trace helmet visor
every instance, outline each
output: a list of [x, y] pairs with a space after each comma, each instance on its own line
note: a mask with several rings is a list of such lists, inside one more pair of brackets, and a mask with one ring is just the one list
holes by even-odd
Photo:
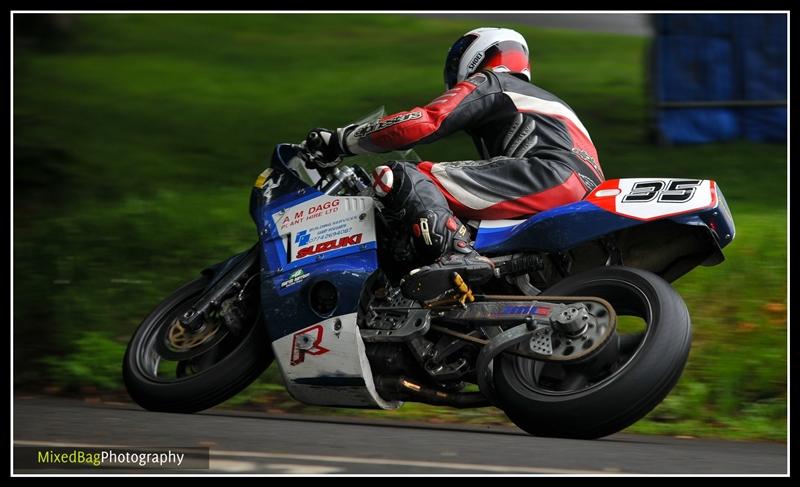
[[470, 35], [465, 35], [455, 42], [448, 52], [445, 64], [444, 73], [444, 79], [447, 90], [451, 88], [458, 82], [458, 76], [459, 66], [464, 53], [469, 46], [473, 43], [478, 36], [472, 34]]

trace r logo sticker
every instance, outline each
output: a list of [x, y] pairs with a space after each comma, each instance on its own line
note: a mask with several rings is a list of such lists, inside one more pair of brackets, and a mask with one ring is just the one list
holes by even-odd
[[320, 345], [323, 338], [324, 328], [320, 325], [315, 325], [298, 332], [293, 335], [292, 352], [292, 356], [289, 365], [294, 366], [304, 362], [306, 354], [311, 355], [321, 355], [330, 351]]

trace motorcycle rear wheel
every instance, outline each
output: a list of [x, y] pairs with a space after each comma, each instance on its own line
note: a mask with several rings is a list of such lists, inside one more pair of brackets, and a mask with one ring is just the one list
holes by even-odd
[[623, 266], [615, 266], [594, 269], [564, 279], [545, 291], [542, 295], [568, 295], [597, 296], [610, 302], [619, 316], [632, 316], [644, 320], [645, 331], [635, 334], [616, 334], [609, 339], [614, 341], [593, 360], [570, 365], [560, 365], [527, 359], [506, 354], [495, 359], [494, 380], [500, 406], [517, 426], [535, 436], [593, 439], [616, 433], [638, 421], [663, 400], [676, 384], [687, 361], [691, 340], [691, 322], [685, 303], [669, 283], [653, 273]]
[[[156, 341], [163, 336], [164, 329], [192, 305], [208, 284], [209, 278], [204, 276], [186, 284], [172, 293], [144, 319], [129, 342], [123, 361], [123, 377], [128, 393], [137, 404], [148, 410], [165, 412], [194, 413], [217, 405], [232, 397], [245, 388], [267, 368], [274, 358], [260, 311], [238, 336], [228, 334], [211, 348], [198, 357], [171, 364], [160, 353]], [[174, 370], [174, 377], [165, 374], [164, 368]]]

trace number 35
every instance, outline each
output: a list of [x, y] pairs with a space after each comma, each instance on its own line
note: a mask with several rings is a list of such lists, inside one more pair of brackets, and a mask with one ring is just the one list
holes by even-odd
[[694, 195], [697, 187], [703, 181], [694, 179], [679, 179], [675, 180], [669, 180], [666, 185], [664, 181], [648, 181], [635, 183], [630, 192], [622, 198], [622, 202], [629, 203], [642, 203], [652, 201], [656, 199], [660, 203], [683, 203], [689, 201]]

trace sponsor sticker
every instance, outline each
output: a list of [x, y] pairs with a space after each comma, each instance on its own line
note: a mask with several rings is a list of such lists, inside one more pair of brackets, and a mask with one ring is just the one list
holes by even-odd
[[280, 283], [280, 288], [286, 288], [294, 285], [299, 283], [303, 281], [311, 275], [302, 269], [298, 269], [290, 274], [287, 279]]
[[328, 240], [326, 241], [300, 248], [297, 252], [295, 258], [299, 259], [338, 249], [360, 244], [362, 240], [363, 234], [359, 232], [358, 234], [350, 235], [335, 239]]
[[528, 315], [532, 314], [534, 315], [545, 316], [549, 315], [550, 311], [550, 307], [521, 305], [515, 306], [505, 306], [500, 314], [503, 315]]
[[324, 333], [324, 329], [322, 325], [315, 325], [297, 332], [293, 335], [292, 350], [292, 355], [290, 361], [290, 366], [295, 366], [304, 362], [307, 354], [314, 356], [325, 354], [331, 350], [321, 346]]
[[352, 215], [347, 217], [327, 222], [305, 229], [300, 230], [295, 234], [294, 243], [299, 246], [304, 246], [325, 240], [329, 240], [335, 237], [340, 237], [355, 233], [355, 225], [358, 221], [358, 215]]
[[295, 211], [291, 214], [288, 213], [281, 218], [279, 222], [280, 229], [283, 230], [295, 225], [309, 221], [322, 216], [334, 214], [339, 211], [341, 199], [333, 199], [323, 203], [313, 204]]

